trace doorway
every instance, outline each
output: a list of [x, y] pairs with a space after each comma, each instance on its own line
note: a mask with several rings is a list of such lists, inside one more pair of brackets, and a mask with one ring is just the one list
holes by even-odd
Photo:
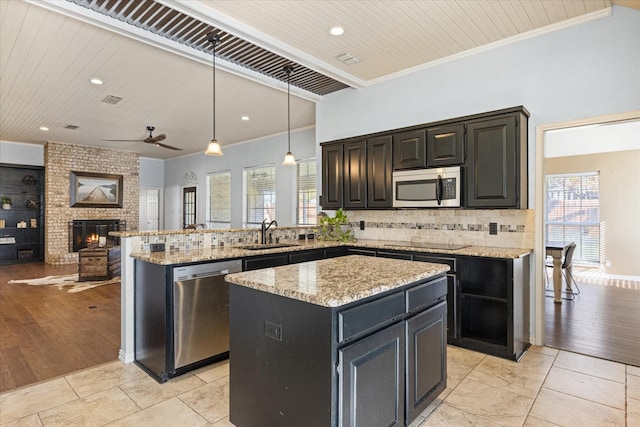
[[[536, 304], [536, 341], [552, 347], [640, 366], [640, 320], [637, 315], [640, 305], [640, 271], [636, 261], [640, 256], [640, 230], [636, 220], [640, 215], [640, 189], [637, 184], [640, 180], [640, 112], [623, 114], [539, 127], [537, 131], [536, 162], [536, 181], [539, 186], [536, 190], [536, 250], [540, 255], [536, 261]], [[554, 303], [552, 298], [547, 298], [547, 277], [551, 280], [551, 271], [546, 275], [544, 242], [560, 230], [567, 226], [555, 211], [549, 221], [550, 210], [557, 201], [557, 188], [547, 188], [547, 177], [554, 175], [562, 177], [582, 177], [596, 174], [600, 179], [599, 210], [594, 209], [593, 194], [571, 190], [564, 195], [572, 199], [565, 204], [576, 209], [564, 218], [573, 217], [578, 224], [568, 224], [568, 239], [582, 243], [592, 251], [583, 252], [572, 271], [582, 293], [573, 301], [564, 300], [561, 304]]]

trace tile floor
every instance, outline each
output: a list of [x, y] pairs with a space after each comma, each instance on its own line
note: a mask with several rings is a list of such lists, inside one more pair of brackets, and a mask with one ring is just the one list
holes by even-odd
[[[480, 426], [605, 426], [640, 426], [640, 368], [544, 347], [532, 347], [518, 363], [454, 347], [448, 346], [448, 387], [410, 427], [475, 425]], [[171, 380], [161, 386], [133, 364], [114, 362], [0, 395], [0, 426], [213, 426], [217, 427], [232, 426], [228, 419], [228, 360]]]

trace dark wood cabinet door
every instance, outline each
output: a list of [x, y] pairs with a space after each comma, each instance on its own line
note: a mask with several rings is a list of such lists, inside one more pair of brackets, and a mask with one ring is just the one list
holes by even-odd
[[455, 124], [437, 127], [427, 129], [427, 134], [426, 151], [427, 167], [438, 167], [459, 165], [464, 163], [464, 126], [461, 122], [460, 124]]
[[446, 366], [446, 332], [447, 322], [446, 315], [447, 309], [445, 301], [435, 306], [418, 314], [407, 321], [407, 354], [408, 358], [407, 375], [407, 420], [414, 420], [434, 400], [429, 398], [436, 396], [446, 388], [447, 371]]
[[367, 156], [367, 207], [376, 208], [392, 207], [393, 198], [392, 197], [392, 136], [382, 136], [368, 140], [366, 144]]
[[426, 158], [425, 135], [425, 129], [409, 131], [393, 135], [393, 169], [396, 170], [423, 168], [427, 166]]
[[289, 254], [284, 253], [280, 254], [265, 255], [245, 258], [243, 260], [243, 271], [247, 271], [259, 269], [263, 268], [267, 268], [285, 265], [289, 264]]
[[339, 376], [339, 402], [343, 403], [339, 410], [340, 425], [353, 427], [388, 426], [403, 426], [405, 422], [405, 326], [403, 321], [339, 350], [340, 371]]
[[501, 117], [469, 123], [467, 127], [467, 147], [468, 153], [466, 183], [466, 207], [518, 207], [518, 195], [516, 191], [519, 187], [519, 170], [516, 127], [516, 115], [510, 115], [505, 117]]
[[322, 191], [321, 204], [323, 209], [337, 209], [342, 206], [343, 196], [343, 144], [322, 146]]
[[366, 140], [361, 141], [351, 142], [344, 144], [344, 165], [343, 178], [344, 180], [343, 207], [348, 208], [366, 208], [367, 181], [366, 170]]

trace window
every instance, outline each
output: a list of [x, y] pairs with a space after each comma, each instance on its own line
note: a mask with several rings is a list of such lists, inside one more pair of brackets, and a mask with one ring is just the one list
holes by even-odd
[[183, 187], [183, 229], [188, 225], [196, 223], [196, 187]]
[[551, 241], [574, 241], [577, 245], [574, 259], [586, 262], [600, 262], [600, 223], [599, 194], [599, 172], [589, 172], [587, 173], [547, 175], [547, 206], [545, 216], [546, 240]]
[[316, 158], [299, 161], [297, 165], [297, 182], [296, 219], [298, 225], [315, 225], [317, 216], [316, 209]]
[[245, 226], [249, 227], [253, 225], [257, 226], [261, 224], [264, 219], [270, 221], [275, 219], [275, 205], [276, 201], [275, 186], [275, 165], [268, 165], [251, 168], [246, 168], [243, 172], [245, 207], [244, 222]]
[[230, 228], [231, 192], [230, 186], [231, 174], [230, 170], [221, 172], [213, 173], [207, 175], [207, 216], [208, 228]]

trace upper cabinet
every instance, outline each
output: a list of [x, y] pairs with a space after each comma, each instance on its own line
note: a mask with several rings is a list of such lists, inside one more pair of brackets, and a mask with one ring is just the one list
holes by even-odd
[[352, 209], [365, 208], [367, 191], [366, 182], [366, 140], [344, 143], [344, 167], [343, 176], [344, 182], [343, 207]]
[[374, 208], [383, 208], [392, 207], [392, 136], [382, 136], [367, 140], [366, 146], [367, 154], [367, 207]]
[[515, 208], [526, 209], [528, 204], [527, 195], [527, 115], [522, 111], [468, 122], [467, 127], [467, 153], [465, 189], [466, 187], [466, 206], [472, 208]]
[[458, 124], [445, 125], [427, 129], [426, 157], [427, 163], [427, 167], [431, 168], [460, 165], [464, 163], [464, 123], [456, 123]]
[[423, 168], [427, 167], [425, 137], [425, 129], [419, 129], [395, 134], [392, 136], [393, 140], [393, 169], [397, 170]]
[[322, 193], [321, 204], [324, 209], [337, 209], [342, 207], [343, 189], [343, 158], [343, 144], [335, 144], [333, 145], [327, 145], [322, 147]]

